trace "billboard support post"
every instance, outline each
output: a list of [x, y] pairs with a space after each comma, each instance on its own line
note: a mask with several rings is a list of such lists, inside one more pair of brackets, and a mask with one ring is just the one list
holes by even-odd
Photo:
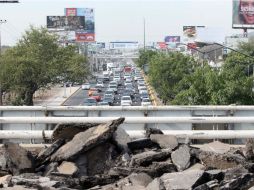
[[247, 28], [243, 28], [244, 34], [243, 32], [243, 37], [248, 37], [248, 35]]

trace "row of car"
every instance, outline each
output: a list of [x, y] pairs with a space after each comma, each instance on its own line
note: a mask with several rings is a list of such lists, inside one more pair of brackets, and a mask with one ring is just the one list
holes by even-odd
[[146, 106], [151, 105], [151, 103], [145, 82], [139, 69], [133, 66], [131, 70], [127, 69], [121, 71], [120, 73], [118, 68], [116, 72], [111, 72], [114, 74], [107, 79], [109, 80], [102, 80], [98, 77], [97, 84], [93, 87], [88, 83], [82, 85], [82, 90], [88, 90], [88, 94], [89, 98], [86, 99], [84, 103], [88, 106], [93, 105], [111, 105], [109, 106], [118, 105], [124, 106], [141, 105]]

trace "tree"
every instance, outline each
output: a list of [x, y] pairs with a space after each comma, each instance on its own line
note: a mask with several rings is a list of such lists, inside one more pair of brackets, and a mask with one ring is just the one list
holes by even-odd
[[220, 76], [218, 71], [214, 70], [207, 65], [204, 66], [206, 67], [199, 67], [195, 69], [195, 72], [191, 73], [190, 74], [185, 76], [176, 86], [178, 92], [174, 99], [174, 100], [171, 101], [171, 104], [182, 105], [204, 105], [217, 104], [223, 99], [219, 98], [221, 94], [221, 89], [223, 89], [221, 86], [222, 84]]
[[9, 89], [16, 92], [17, 96], [17, 100], [15, 104], [20, 105], [33, 105], [33, 94], [39, 89], [48, 87], [48, 85], [57, 83], [61, 81], [81, 82], [88, 75], [88, 71], [85, 57], [81, 56], [76, 52], [75, 47], [70, 46], [66, 47], [59, 46], [57, 36], [51, 34], [44, 28], [37, 28], [31, 27], [25, 33], [19, 41], [17, 45], [12, 48], [7, 50], [3, 56], [2, 60], [6, 70], [5, 74], [8, 70], [8, 75], [3, 77], [2, 81], [7, 81]]
[[193, 70], [195, 66], [194, 61], [193, 59], [180, 53], [174, 52], [167, 54], [160, 53], [152, 57], [152, 58], [149, 65], [149, 81], [159, 94], [163, 101], [166, 102], [173, 100], [178, 92], [176, 88], [176, 86], [180, 80], [181, 81], [184, 77], [184, 76], [189, 74], [194, 71]]
[[246, 70], [250, 60], [244, 56], [237, 53], [231, 53], [226, 59], [224, 64], [220, 70], [212, 69], [208, 65], [203, 68], [197, 68], [194, 73], [186, 76], [178, 83], [179, 92], [171, 103], [173, 104], [182, 105], [228, 105], [232, 104], [243, 105], [253, 105], [254, 101], [253, 86], [253, 77], [249, 76]]
[[137, 65], [142, 68], [144, 68], [142, 67], [146, 64], [150, 64], [149, 63], [151, 60], [153, 56], [159, 54], [155, 51], [151, 50], [140, 50], [139, 53], [139, 57], [137, 61]]

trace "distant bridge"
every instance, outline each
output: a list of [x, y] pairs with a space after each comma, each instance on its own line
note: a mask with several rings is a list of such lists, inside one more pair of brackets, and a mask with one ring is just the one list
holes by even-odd
[[95, 54], [94, 57], [100, 59], [136, 59], [140, 56], [136, 55], [126, 55], [128, 56], [122, 55], [109, 55]]

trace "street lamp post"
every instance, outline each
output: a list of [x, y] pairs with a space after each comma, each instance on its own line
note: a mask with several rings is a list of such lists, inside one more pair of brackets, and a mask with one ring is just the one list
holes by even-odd
[[145, 17], [143, 20], [143, 34], [144, 32], [143, 36], [144, 40], [143, 38], [144, 42], [143, 41], [144, 44], [144, 52], [146, 48], [146, 26]]

